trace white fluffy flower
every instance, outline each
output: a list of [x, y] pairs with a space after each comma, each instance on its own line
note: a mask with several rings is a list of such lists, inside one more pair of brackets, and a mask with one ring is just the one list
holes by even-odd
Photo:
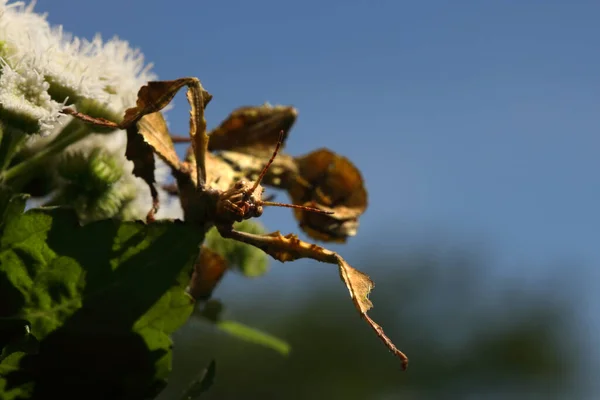
[[51, 131], [58, 120], [59, 112], [63, 105], [51, 99], [48, 90], [49, 85], [38, 71], [31, 69], [25, 69], [20, 73], [16, 71], [4, 61], [0, 59], [1, 74], [0, 79], [0, 105], [5, 120], [9, 120], [20, 129], [29, 132], [39, 131], [43, 135]]
[[[138, 89], [148, 82], [157, 78], [150, 70], [152, 65], [145, 63], [141, 52], [130, 47], [128, 43], [117, 38], [104, 42], [99, 35], [90, 40], [77, 38], [64, 31], [62, 26], [51, 27], [44, 16], [33, 11], [34, 3], [0, 1], [0, 114], [3, 125], [16, 119], [31, 128], [28, 132], [39, 132], [43, 135], [32, 137], [28, 144], [29, 151], [34, 152], [47, 145], [72, 118], [58, 113], [65, 104], [75, 108], [79, 105], [93, 106], [99, 115], [122, 116], [126, 109], [135, 105]], [[67, 148], [66, 152], [90, 153], [97, 148], [101, 148], [114, 156], [122, 165], [124, 174], [112, 189], [123, 193], [123, 197], [131, 197], [132, 187], [137, 195], [118, 212], [132, 218], [144, 218], [152, 203], [147, 185], [140, 179], [132, 175], [133, 164], [125, 158], [126, 131], [116, 131], [109, 134], [92, 134]], [[180, 218], [182, 214], [178, 202], [169, 202], [167, 194], [159, 190], [162, 205], [158, 217]], [[157, 175], [166, 175], [166, 166], [158, 163]]]
[[33, 13], [33, 2], [27, 6], [21, 2], [7, 4], [7, 0], [0, 0], [0, 53], [7, 63], [13, 67], [19, 65], [24, 70], [35, 70], [51, 84], [53, 92], [93, 100], [109, 108], [114, 112], [119, 113], [135, 104], [137, 89], [150, 80], [155, 80], [156, 76], [150, 72], [151, 65], [145, 65], [143, 56], [139, 50], [131, 49], [128, 43], [117, 38], [104, 42], [98, 34], [93, 40], [79, 39], [64, 31], [62, 26], [51, 27], [46, 20], [46, 16]]

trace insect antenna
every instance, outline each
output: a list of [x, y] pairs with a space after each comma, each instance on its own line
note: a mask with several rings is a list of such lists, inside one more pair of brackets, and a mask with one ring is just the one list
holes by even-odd
[[262, 201], [261, 200], [260, 205], [265, 206], [273, 206], [291, 208], [299, 209], [310, 212], [314, 212], [324, 214], [334, 214], [334, 212], [330, 211], [326, 211], [311, 207], [299, 205], [284, 203], [273, 202], [267, 201]]
[[283, 141], [284, 135], [284, 130], [280, 130], [279, 137], [275, 149], [271, 157], [261, 172], [258, 178], [253, 186], [248, 193], [250, 196], [257, 188], [268, 171], [276, 156], [278, 152]]
[[[255, 191], [264, 177], [268, 171], [276, 156], [283, 142], [284, 136], [284, 131], [280, 130], [279, 137], [275, 149], [271, 157], [261, 172], [258, 178], [253, 186], [250, 190], [246, 195], [249, 196]], [[313, 207], [283, 203], [268, 201], [261, 201], [259, 205], [266, 206], [272, 206], [299, 209], [310, 212], [314, 212], [324, 214], [334, 214], [334, 212], [321, 210]]]

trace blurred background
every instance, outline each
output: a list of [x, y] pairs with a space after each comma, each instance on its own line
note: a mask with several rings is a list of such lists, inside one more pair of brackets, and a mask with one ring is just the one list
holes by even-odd
[[[39, 1], [35, 9], [77, 36], [91, 38], [99, 31], [106, 40], [116, 34], [142, 50], [161, 80], [197, 75], [214, 97], [207, 111], [208, 127], [215, 127], [234, 107], [269, 103], [295, 105], [301, 113], [287, 143], [287, 151], [296, 156], [324, 146], [350, 158], [363, 173], [370, 198], [358, 235], [346, 244], [330, 246], [375, 280], [372, 316], [412, 361], [406, 374], [357, 315], [334, 266], [312, 262], [272, 263], [268, 275], [251, 280], [230, 273], [213, 295], [224, 303], [227, 317], [268, 332], [288, 342], [293, 349], [287, 358], [271, 350], [231, 338], [193, 320], [175, 336], [174, 375], [162, 398], [175, 398], [213, 358], [217, 363], [217, 377], [206, 399], [481, 399], [592, 399], [600, 397], [598, 380], [600, 311], [599, 271], [600, 249], [598, 107], [600, 103], [599, 2], [583, 1], [376, 1], [181, 1], [159, 2], [106, 0], [101, 2]], [[270, 230], [300, 232], [289, 210], [269, 209], [261, 219]], [[167, 119], [174, 134], [188, 131], [188, 107], [183, 95], [178, 95]]]

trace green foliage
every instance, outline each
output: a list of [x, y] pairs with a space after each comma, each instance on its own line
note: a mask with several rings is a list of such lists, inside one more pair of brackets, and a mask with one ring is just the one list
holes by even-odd
[[132, 399], [152, 397], [164, 386], [171, 367], [171, 334], [183, 324], [193, 311], [194, 302], [184, 291], [204, 233], [181, 222], [162, 221], [149, 225], [138, 222], [101, 221], [81, 226], [73, 211], [59, 208], [35, 209], [23, 213], [24, 197], [17, 197], [5, 204], [0, 232], [0, 318], [21, 318], [30, 324], [32, 335], [40, 341], [39, 354], [12, 353], [0, 365], [0, 398], [11, 399], [18, 397], [33, 398]]
[[22, 212], [23, 208], [23, 204], [27, 199], [28, 195], [13, 195], [10, 189], [5, 187], [0, 183], [0, 233], [1, 235], [7, 222], [10, 218], [10, 217], [18, 214]]
[[291, 347], [288, 343], [270, 334], [261, 331], [257, 329], [235, 321], [222, 319], [222, 315], [224, 307], [218, 300], [209, 300], [200, 311], [198, 308], [194, 313], [194, 317], [213, 324], [216, 328], [225, 333], [240, 340], [256, 344], [274, 350], [282, 355], [286, 356], [290, 353]]
[[[269, 267], [268, 256], [261, 250], [255, 247], [233, 240], [222, 238], [219, 234], [217, 230], [213, 228], [206, 235], [204, 245], [224, 257], [230, 267], [237, 267], [246, 277], [257, 277], [266, 273]], [[239, 223], [235, 224], [235, 228], [241, 231], [256, 234], [262, 234], [266, 232], [263, 226], [257, 221], [246, 220]]]
[[276, 351], [283, 355], [288, 355], [290, 351], [290, 345], [284, 341], [274, 336], [235, 321], [225, 320], [216, 323], [216, 325], [221, 331], [225, 332], [234, 337], [275, 350]]

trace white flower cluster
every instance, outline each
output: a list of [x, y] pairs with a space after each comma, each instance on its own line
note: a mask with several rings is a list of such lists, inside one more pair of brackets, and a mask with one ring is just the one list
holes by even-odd
[[[8, 4], [6, 0], [0, 0], [0, 55], [4, 61], [5, 66], [20, 74], [26, 71], [34, 71], [52, 85], [55, 92], [80, 98], [93, 100], [118, 113], [135, 103], [135, 97], [139, 88], [148, 81], [157, 78], [150, 71], [152, 64], [144, 65], [144, 59], [140, 51], [131, 49], [128, 43], [115, 37], [104, 44], [99, 34], [91, 41], [77, 38], [63, 31], [62, 26], [51, 27], [44, 16], [33, 12], [33, 2], [26, 6], [22, 1]], [[58, 113], [58, 104], [45, 104], [48, 113]], [[2, 86], [2, 95], [7, 90]], [[44, 87], [46, 93], [49, 87]]]
[[[66, 105], [81, 109], [81, 105], [92, 106], [102, 116], [122, 116], [125, 109], [134, 106], [139, 88], [156, 77], [150, 70], [152, 66], [145, 63], [141, 51], [132, 49], [127, 42], [114, 38], [104, 43], [99, 34], [91, 41], [75, 37], [63, 31], [62, 26], [51, 27], [44, 16], [33, 12], [34, 3], [0, 1], [0, 125], [6, 130], [14, 129], [41, 135], [31, 135], [28, 144], [29, 151], [37, 151], [55, 137], [72, 118], [58, 112]], [[90, 153], [99, 147], [119, 160], [123, 170], [123, 176], [113, 187], [129, 197], [122, 203], [126, 210], [120, 210], [128, 218], [143, 218], [151, 205], [149, 190], [143, 181], [131, 175], [132, 163], [125, 158], [126, 133], [122, 130], [109, 134], [93, 134], [68, 148], [66, 152]], [[165, 193], [161, 193], [161, 198], [164, 202], [157, 218], [181, 218], [181, 210], [177, 201], [169, 203]], [[166, 166], [157, 159], [159, 177], [166, 178]], [[134, 199], [129, 193], [135, 193]]]

